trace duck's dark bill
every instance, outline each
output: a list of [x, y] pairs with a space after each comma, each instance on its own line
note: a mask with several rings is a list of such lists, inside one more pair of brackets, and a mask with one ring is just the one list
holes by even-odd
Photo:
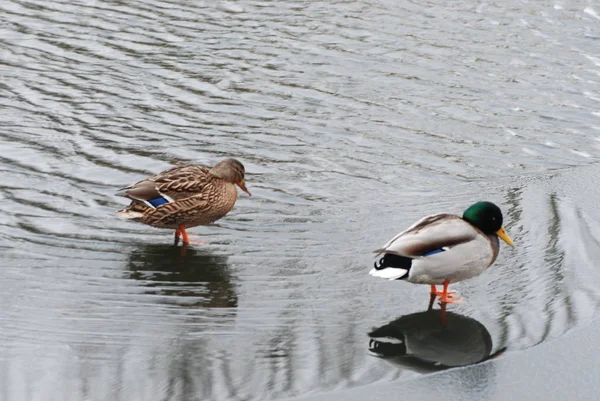
[[243, 180], [237, 184], [240, 188], [250, 196], [251, 196], [251, 194], [247, 188], [246, 188], [245, 184], [245, 180]]

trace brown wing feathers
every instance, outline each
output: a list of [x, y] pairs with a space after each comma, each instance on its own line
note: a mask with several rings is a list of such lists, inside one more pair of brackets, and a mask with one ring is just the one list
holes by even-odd
[[159, 192], [157, 191], [155, 183], [149, 180], [143, 180], [129, 187], [123, 189], [116, 195], [123, 196], [129, 198], [133, 200], [140, 200], [142, 201], [147, 200], [154, 199], [161, 196]]
[[441, 249], [447, 247], [452, 247], [469, 241], [474, 238], [470, 235], [464, 235], [431, 242], [426, 242], [416, 241], [410, 244], [405, 247], [405, 254], [415, 257], [417, 256], [424, 255], [435, 250]]
[[452, 247], [472, 240], [476, 233], [468, 224], [458, 216], [444, 213], [441, 213], [436, 215], [426, 216], [408, 229], [395, 237], [382, 248], [375, 251], [377, 254], [384, 253], [388, 253], [411, 257], [417, 257], [445, 247]]
[[203, 191], [209, 182], [208, 169], [198, 166], [180, 166], [169, 169], [162, 173], [141, 181], [123, 189], [116, 195], [127, 197], [133, 200], [146, 201], [158, 198], [165, 195], [175, 200], [183, 199]]

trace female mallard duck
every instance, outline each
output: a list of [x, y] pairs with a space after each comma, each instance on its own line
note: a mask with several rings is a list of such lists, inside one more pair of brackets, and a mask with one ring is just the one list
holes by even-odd
[[233, 207], [237, 198], [236, 184], [244, 191], [251, 195], [245, 186], [245, 168], [240, 162], [234, 159], [225, 159], [211, 168], [195, 165], [180, 166], [169, 169], [124, 188], [115, 195], [132, 199], [131, 204], [126, 208], [117, 212], [118, 217], [141, 222], [154, 227], [175, 229], [175, 245], [182, 235], [184, 244], [190, 244], [186, 228], [209, 224], [225, 216]]
[[[442, 303], [452, 303], [460, 299], [453, 296], [454, 292], [447, 292], [448, 285], [477, 276], [489, 267], [495, 260], [499, 252], [499, 237], [510, 246], [515, 246], [502, 225], [503, 217], [500, 208], [491, 202], [478, 202], [469, 207], [461, 217], [453, 214], [443, 213], [426, 216], [396, 236], [375, 253], [384, 255], [370, 272], [372, 276], [385, 278], [390, 280], [403, 279], [412, 283], [431, 285], [431, 298], [430, 306], [438, 294]], [[439, 293], [434, 285], [443, 283], [443, 291]]]

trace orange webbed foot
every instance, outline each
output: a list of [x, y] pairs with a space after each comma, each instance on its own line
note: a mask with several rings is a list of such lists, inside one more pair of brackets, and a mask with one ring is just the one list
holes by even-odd
[[440, 304], [441, 303], [450, 304], [460, 304], [462, 303], [461, 298], [453, 295], [454, 291], [452, 293], [448, 293], [444, 295], [442, 294], [439, 299]]
[[443, 291], [438, 291], [435, 285], [431, 285], [431, 292], [432, 298], [435, 294], [435, 296], [439, 296], [439, 300], [440, 304], [451, 304], [460, 303], [462, 297], [456, 296], [456, 291], [448, 291], [449, 280], [445, 280], [443, 284]]
[[[456, 291], [447, 291], [446, 295], [452, 297], [454, 297], [456, 293]], [[435, 295], [440, 297], [444, 296], [444, 292], [442, 291], [436, 291], [436, 292], [432, 294], [436, 294]], [[458, 298], [460, 298], [459, 296]]]
[[206, 245], [206, 242], [202, 240], [190, 240], [190, 238], [189, 237], [195, 235], [193, 234], [188, 234], [185, 229], [185, 225], [180, 225], [175, 234], [175, 245], [177, 245], [179, 237], [180, 234], [182, 238], [183, 245]]

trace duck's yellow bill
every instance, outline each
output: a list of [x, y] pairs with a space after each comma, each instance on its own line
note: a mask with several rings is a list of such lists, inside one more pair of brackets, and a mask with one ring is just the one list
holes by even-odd
[[514, 247], [514, 244], [512, 240], [508, 235], [505, 230], [504, 227], [501, 227], [496, 233], [496, 235], [500, 238], [507, 244], [512, 247]]

